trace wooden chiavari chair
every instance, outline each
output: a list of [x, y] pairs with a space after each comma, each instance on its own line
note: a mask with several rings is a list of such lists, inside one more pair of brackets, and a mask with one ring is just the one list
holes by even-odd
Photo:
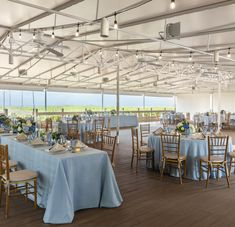
[[116, 136], [104, 135], [102, 135], [101, 151], [102, 150], [103, 150], [107, 152], [110, 158], [112, 165], [113, 166], [115, 166], [114, 162], [114, 158], [116, 146]]
[[52, 131], [53, 129], [52, 123], [52, 119], [51, 118], [47, 118], [46, 121], [46, 131]]
[[150, 134], [150, 124], [140, 124], [140, 137], [141, 135], [140, 140], [140, 145], [143, 146], [147, 145], [148, 144], [146, 140]]
[[103, 130], [103, 134], [110, 135], [111, 133], [111, 121], [110, 117], [108, 117], [107, 122], [107, 127], [104, 127]]
[[[229, 171], [229, 176], [231, 173], [232, 167], [235, 167], [235, 145], [233, 145], [233, 152], [230, 152], [229, 155], [230, 160]], [[235, 168], [234, 171], [235, 173]]]
[[144, 160], [145, 160], [147, 164], [147, 162], [150, 161], [152, 162], [152, 168], [154, 171], [154, 150], [151, 148], [147, 146], [140, 146], [139, 141], [139, 139], [138, 128], [133, 128], [131, 129], [132, 139], [132, 152], [131, 167], [133, 166], [133, 162], [135, 157], [136, 157], [136, 171], [137, 173], [139, 161]]
[[203, 173], [203, 172], [207, 172], [207, 176], [206, 187], [208, 187], [210, 175], [214, 168], [217, 173], [217, 181], [219, 178], [219, 171], [225, 172], [228, 187], [230, 187], [229, 177], [228, 175], [227, 156], [227, 152], [229, 136], [216, 136], [210, 137], [209, 135], [208, 140], [208, 156], [204, 156], [200, 158], [200, 174], [199, 179], [200, 181]]
[[180, 185], [181, 183], [182, 185], [182, 176], [181, 169], [183, 166], [184, 163], [184, 176], [186, 176], [186, 156], [180, 154], [180, 135], [166, 134], [161, 134], [162, 153], [161, 164], [161, 178], [163, 178], [163, 176], [164, 170], [166, 165], [175, 166], [176, 166], [179, 172]]
[[70, 139], [80, 139], [80, 133], [78, 125], [78, 121], [67, 121], [67, 138]]
[[[29, 194], [34, 194], [34, 207], [36, 210], [37, 206], [37, 173], [33, 171], [29, 170], [22, 170], [18, 171], [10, 172], [9, 167], [8, 149], [8, 145], [0, 145], [0, 204], [1, 206], [2, 193], [5, 192], [6, 196], [6, 198], [5, 217], [8, 218], [9, 212], [9, 201], [11, 196], [15, 196], [21, 194], [25, 196], [27, 199]], [[2, 166], [6, 166], [5, 168]]]

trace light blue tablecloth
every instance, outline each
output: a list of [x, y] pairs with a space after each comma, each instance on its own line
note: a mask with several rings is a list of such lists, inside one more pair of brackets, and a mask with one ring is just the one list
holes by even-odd
[[[138, 119], [136, 115], [120, 115], [119, 118], [119, 126], [122, 127], [137, 127], [138, 125]], [[105, 126], [107, 127], [108, 122], [108, 118], [110, 118], [110, 126], [111, 128], [115, 128], [117, 125], [117, 116], [105, 116]]]
[[[198, 140], [187, 138], [181, 138], [180, 148], [180, 152], [182, 155], [186, 155], [187, 169], [186, 168], [187, 174], [186, 178], [187, 177], [188, 179], [197, 180], [199, 179], [199, 163], [200, 157], [209, 155], [208, 154], [208, 147], [207, 140]], [[159, 169], [160, 167], [161, 156], [162, 152], [161, 141], [160, 136], [156, 136], [152, 134], [152, 135], [149, 136], [148, 141], [148, 145], [152, 148], [154, 149], [155, 167], [155, 169]], [[229, 141], [228, 152], [232, 152], [233, 151], [232, 142], [230, 138]], [[178, 171], [172, 169], [171, 175], [176, 176], [178, 176]], [[207, 175], [203, 174], [203, 178], [205, 179]]]
[[79, 154], [75, 153], [66, 153], [58, 155], [54, 155], [48, 154], [44, 149], [46, 148], [35, 148], [26, 143], [22, 143], [17, 141], [11, 137], [7, 136], [1, 136], [1, 144], [9, 144], [9, 153], [11, 159], [18, 161], [20, 168], [37, 171], [38, 175], [38, 205], [41, 207], [46, 209], [43, 219], [45, 223], [71, 223], [74, 216], [74, 212], [81, 209], [101, 207], [118, 207], [122, 203], [122, 199], [109, 158], [106, 152], [89, 148]]

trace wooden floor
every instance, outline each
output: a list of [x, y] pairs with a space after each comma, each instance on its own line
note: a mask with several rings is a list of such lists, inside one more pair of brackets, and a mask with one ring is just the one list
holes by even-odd
[[[205, 189], [204, 182], [197, 182], [188, 180], [184, 180], [183, 185], [180, 185], [177, 178], [165, 177], [163, 181], [160, 181], [159, 174], [145, 169], [144, 162], [138, 174], [130, 169], [131, 141], [130, 130], [121, 130], [120, 144], [117, 151], [117, 155], [115, 171], [117, 179], [124, 201], [121, 207], [112, 209], [89, 209], [76, 212], [73, 223], [67, 226], [102, 226], [106, 227], [123, 226], [157, 226], [161, 227], [170, 226], [189, 226], [194, 227], [212, 226], [235, 226], [235, 177], [231, 178], [232, 188], [228, 189], [224, 178], [217, 182], [212, 180], [208, 189]], [[23, 227], [50, 226], [42, 222], [44, 210], [39, 208], [33, 211], [33, 205], [31, 201], [25, 202], [25, 199], [13, 198], [11, 201], [10, 219], [5, 220], [3, 214], [3, 208], [0, 208], [0, 227], [6, 227], [21, 226]], [[228, 132], [233, 138], [235, 142], [235, 133]]]

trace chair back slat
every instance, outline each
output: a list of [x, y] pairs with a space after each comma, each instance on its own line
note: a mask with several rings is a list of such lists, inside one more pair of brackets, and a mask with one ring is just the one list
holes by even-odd
[[219, 156], [223, 157], [224, 161], [228, 160], [227, 159], [228, 143], [229, 137], [227, 136], [209, 136], [208, 139], [208, 160], [210, 161], [212, 156]]
[[[8, 145], [0, 145], [0, 175], [4, 174], [5, 172], [6, 176], [6, 180], [9, 180], [9, 164], [8, 149]], [[2, 167], [6, 166], [5, 167], [5, 168]]]
[[114, 157], [116, 146], [116, 136], [104, 135], [102, 135], [101, 150], [103, 150], [107, 152], [110, 157], [112, 164], [114, 163]]
[[140, 124], [140, 130], [141, 142], [140, 140], [141, 144], [142, 146], [144, 143], [144, 138], [148, 137], [150, 134], [150, 124]]
[[180, 135], [165, 134], [161, 134], [162, 153], [163, 157], [164, 156], [168, 153], [176, 154], [179, 160], [180, 156]]
[[95, 119], [93, 123], [94, 124], [94, 128], [95, 132], [99, 131], [103, 131], [104, 127], [104, 118], [102, 117]]
[[131, 128], [132, 140], [132, 149], [134, 153], [137, 153], [139, 150], [139, 140], [138, 133], [138, 129], [137, 127], [135, 128]]

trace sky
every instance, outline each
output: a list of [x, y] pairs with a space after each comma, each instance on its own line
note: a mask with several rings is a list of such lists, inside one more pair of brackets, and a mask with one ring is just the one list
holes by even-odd
[[[102, 98], [101, 94], [94, 94], [76, 93], [54, 92], [48, 92], [47, 101], [49, 106], [58, 106], [75, 105], [79, 105], [83, 106], [87, 105], [102, 106]], [[5, 107], [12, 106], [33, 106], [33, 91], [0, 91], [0, 105], [3, 106], [4, 104], [4, 95], [5, 97]], [[145, 96], [145, 106], [148, 107], [162, 106], [166, 107], [170, 106], [174, 106], [174, 102], [172, 97], [151, 97]], [[120, 98], [120, 107], [143, 107], [143, 96], [139, 96], [121, 95]], [[44, 106], [45, 99], [44, 96], [44, 92], [34, 92], [34, 96], [35, 106]], [[116, 106], [116, 99], [115, 95], [104, 94], [104, 107], [112, 106]]]

